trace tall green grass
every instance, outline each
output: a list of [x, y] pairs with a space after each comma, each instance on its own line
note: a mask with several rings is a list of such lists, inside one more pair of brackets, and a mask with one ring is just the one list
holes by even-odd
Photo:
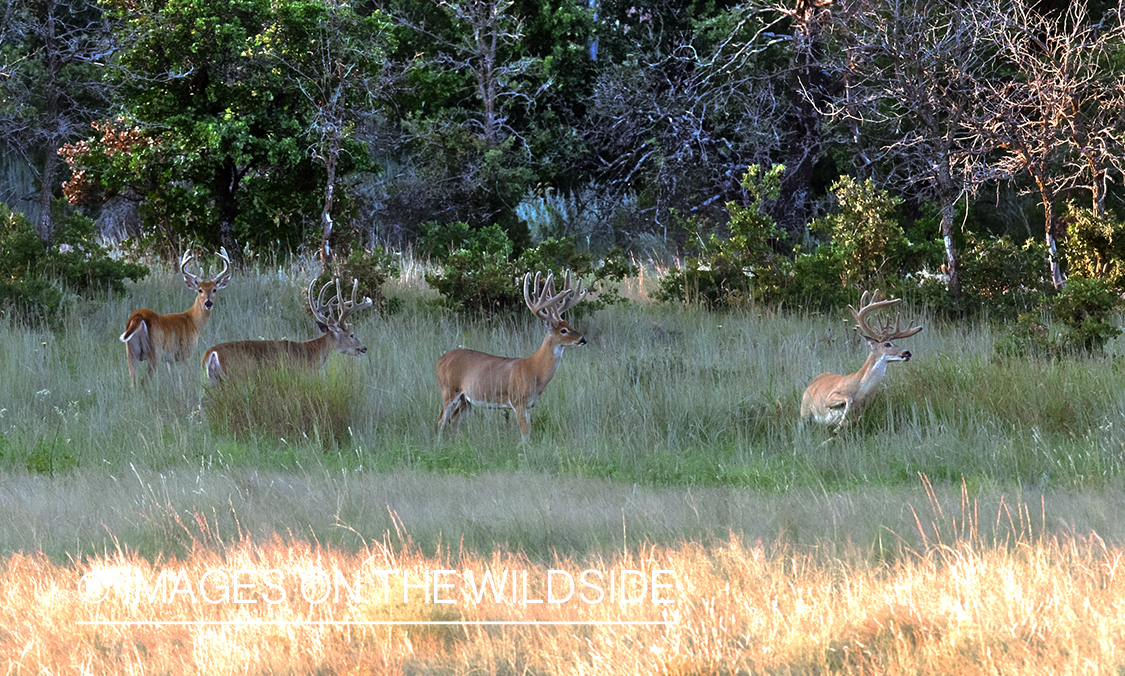
[[[824, 430], [796, 424], [800, 395], [808, 380], [821, 371], [850, 372], [860, 367], [867, 350], [842, 317], [754, 312], [726, 314], [640, 302], [604, 309], [576, 322], [590, 344], [567, 349], [557, 375], [532, 413], [532, 440], [524, 445], [510, 413], [476, 408], [467, 416], [461, 436], [435, 434], [440, 401], [433, 365], [445, 351], [462, 346], [502, 355], [527, 356], [539, 346], [544, 330], [530, 315], [474, 322], [437, 308], [414, 267], [389, 290], [405, 300], [405, 311], [387, 318], [370, 313], [355, 317], [355, 330], [370, 350], [364, 357], [332, 356], [325, 370], [293, 380], [277, 379], [264, 390], [220, 399], [205, 392], [198, 359], [207, 346], [221, 341], [260, 338], [305, 340], [320, 334], [302, 306], [307, 272], [296, 266], [244, 271], [220, 295], [210, 323], [191, 362], [160, 369], [135, 390], [129, 386], [119, 334], [129, 311], [144, 305], [165, 313], [185, 309], [192, 299], [173, 270], [159, 270], [124, 297], [72, 308], [56, 334], [7, 323], [0, 326], [0, 467], [51, 473], [79, 468], [166, 467], [214, 461], [286, 470], [303, 461], [345, 468], [433, 470], [466, 475], [512, 470], [660, 485], [733, 485], [775, 490], [903, 484], [922, 472], [936, 478], [970, 477], [1000, 484], [1077, 487], [1118, 481], [1125, 469], [1125, 378], [1117, 341], [1106, 355], [1045, 362], [995, 358], [996, 328], [943, 323], [912, 307], [928, 327], [910, 340], [914, 361], [890, 366], [884, 389], [857, 423], [833, 438]], [[328, 427], [283, 407], [287, 396], [295, 402], [323, 397]], [[239, 425], [239, 407], [255, 408], [263, 424]]]

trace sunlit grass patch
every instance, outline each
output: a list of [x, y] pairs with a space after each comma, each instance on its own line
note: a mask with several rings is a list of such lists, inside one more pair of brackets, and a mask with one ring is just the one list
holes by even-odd
[[1053, 534], [1046, 530], [1046, 506], [1013, 499], [985, 508], [964, 485], [958, 502], [923, 482], [929, 501], [909, 509], [913, 533], [888, 531], [877, 543], [827, 542], [811, 547], [781, 540], [766, 544], [734, 536], [715, 542], [621, 543], [614, 553], [589, 555], [560, 553], [538, 560], [501, 546], [484, 555], [451, 543], [433, 550], [416, 545], [401, 521], [358, 548], [342, 549], [290, 538], [219, 534], [207, 514], [181, 515], [180, 526], [192, 541], [182, 555], [149, 560], [123, 549], [56, 563], [39, 554], [13, 554], [0, 564], [0, 647], [20, 671], [53, 672], [78, 663], [93, 671], [307, 673], [373, 670], [386, 674], [479, 672], [556, 674], [719, 673], [1115, 673], [1125, 646], [1125, 580], [1116, 571], [1121, 549], [1096, 537]]

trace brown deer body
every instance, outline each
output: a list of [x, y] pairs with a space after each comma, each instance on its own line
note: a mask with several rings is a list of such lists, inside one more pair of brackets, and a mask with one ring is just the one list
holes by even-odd
[[[318, 338], [303, 342], [284, 340], [247, 340], [217, 344], [205, 352], [202, 362], [210, 384], [214, 385], [226, 378], [247, 373], [264, 365], [290, 365], [307, 368], [320, 368], [334, 351], [357, 357], [368, 350], [357, 337], [346, 320], [353, 312], [372, 306], [370, 297], [357, 302], [358, 279], [353, 282], [351, 301], [343, 302], [339, 279], [334, 280], [336, 296], [327, 303], [323, 300], [325, 293], [334, 283], [325, 284], [316, 300], [313, 295], [314, 279], [306, 292], [314, 318], [323, 334]], [[339, 313], [332, 315], [334, 307]]]
[[461, 416], [473, 406], [510, 409], [515, 412], [523, 440], [527, 440], [530, 433], [530, 412], [555, 374], [566, 345], [585, 345], [587, 340], [559, 316], [581, 301], [585, 294], [581, 280], [574, 287], [568, 270], [562, 292], [555, 293], [553, 274], [549, 273], [541, 286], [539, 273], [534, 278], [534, 299], [529, 291], [530, 273], [524, 276], [524, 299], [532, 313], [544, 322], [547, 332], [539, 349], [531, 357], [521, 358], [500, 357], [473, 350], [457, 349], [444, 354], [437, 363], [436, 370], [442, 396], [442, 408], [439, 419], [439, 434], [447, 422], [458, 432]]
[[800, 411], [801, 419], [811, 419], [818, 423], [832, 425], [838, 430], [852, 418], [856, 417], [872, 396], [885, 376], [887, 364], [894, 361], [909, 361], [912, 357], [910, 352], [894, 344], [894, 340], [915, 335], [922, 330], [922, 326], [914, 326], [904, 330], [900, 328], [897, 315], [893, 328], [889, 322], [878, 328], [872, 327], [867, 320], [870, 314], [881, 309], [897, 305], [901, 299], [883, 300], [881, 294], [877, 291], [869, 298], [866, 291], [861, 299], [861, 309], [857, 311], [849, 305], [849, 310], [856, 319], [857, 327], [870, 346], [870, 354], [858, 372], [846, 375], [824, 373], [817, 376], [810, 382], [803, 394]]
[[210, 318], [217, 291], [224, 288], [230, 282], [229, 261], [225, 247], [218, 253], [225, 267], [212, 281], [205, 281], [200, 277], [191, 274], [185, 269], [193, 254], [185, 252], [180, 261], [180, 271], [188, 288], [197, 292], [194, 304], [185, 312], [161, 315], [147, 308], [137, 310], [130, 314], [120, 340], [125, 343], [127, 362], [131, 383], [135, 388], [136, 382], [136, 370], [138, 362], [147, 361], [150, 376], [158, 362], [169, 362], [184, 361], [190, 356]]

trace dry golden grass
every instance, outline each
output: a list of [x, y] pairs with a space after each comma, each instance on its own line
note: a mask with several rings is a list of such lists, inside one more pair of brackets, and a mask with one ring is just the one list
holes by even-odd
[[[853, 673], [857, 674], [1114, 673], [1125, 660], [1125, 576], [1117, 576], [1124, 551], [1093, 537], [1033, 533], [1040, 506], [1004, 506], [988, 519], [1007, 520], [1017, 535], [1005, 542], [987, 542], [979, 533], [980, 518], [967, 496], [958, 517], [944, 514], [936, 501], [928, 517], [916, 517], [922, 548], [898, 547], [893, 556], [753, 544], [735, 538], [723, 545], [644, 546], [613, 558], [562, 558], [545, 565], [504, 550], [485, 557], [462, 551], [423, 552], [401, 534], [352, 553], [282, 539], [201, 545], [183, 559], [152, 562], [124, 551], [71, 564], [55, 564], [42, 555], [11, 554], [0, 569], [0, 654], [9, 664], [4, 673], [345, 673], [556, 674]], [[571, 590], [558, 572], [552, 592], [544, 587], [551, 569], [566, 571], [580, 584], [582, 571], [633, 571], [671, 586], [641, 593], [637, 575], [629, 574], [626, 595], [636, 603], [610, 601], [608, 580], [601, 580], [602, 595], [586, 586], [564, 603], [547, 603]], [[487, 571], [508, 581], [499, 602], [490, 591], [478, 599], [474, 591]], [[403, 590], [403, 575], [412, 584], [443, 582], [439, 603], [421, 587]], [[338, 571], [349, 586], [319, 584]], [[91, 621], [138, 622], [133, 625], [92, 626]], [[562, 624], [484, 625], [493, 621]], [[407, 627], [390, 622], [430, 622]], [[206, 531], [205, 516], [194, 525]]]

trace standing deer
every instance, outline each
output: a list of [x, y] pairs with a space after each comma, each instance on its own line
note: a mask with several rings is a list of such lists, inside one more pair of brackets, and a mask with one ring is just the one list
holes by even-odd
[[474, 405], [514, 410], [524, 442], [530, 435], [530, 412], [555, 374], [566, 345], [585, 345], [587, 340], [560, 317], [584, 298], [586, 292], [580, 279], [573, 286], [570, 271], [566, 271], [563, 290], [556, 294], [553, 273], [548, 273], [542, 285], [540, 273], [535, 273], [533, 292], [529, 292], [532, 276], [526, 273], [523, 282], [524, 298], [529, 310], [543, 322], [547, 332], [538, 351], [526, 358], [506, 358], [466, 349], [455, 349], [442, 356], [437, 363], [436, 371], [443, 399], [439, 422], [439, 435], [447, 422], [458, 432], [461, 416]]
[[800, 413], [802, 419], [811, 418], [821, 424], [834, 424], [837, 432], [848, 420], [849, 411], [856, 417], [862, 408], [867, 403], [886, 374], [887, 363], [894, 361], [909, 361], [912, 357], [910, 352], [895, 345], [892, 341], [914, 335], [922, 330], [923, 326], [913, 326], [904, 330], [900, 328], [897, 312], [893, 328], [889, 322], [878, 328], [873, 328], [868, 322], [868, 315], [881, 309], [897, 305], [902, 299], [884, 300], [878, 290], [869, 297], [866, 291], [861, 298], [861, 308], [858, 312], [851, 305], [847, 306], [857, 322], [857, 327], [870, 346], [870, 354], [858, 372], [848, 375], [823, 373], [815, 377], [809, 384], [803, 394]]
[[185, 361], [191, 354], [209, 320], [217, 291], [226, 287], [231, 277], [229, 270], [230, 262], [225, 248], [221, 248], [219, 256], [223, 263], [223, 269], [211, 282], [187, 272], [187, 265], [193, 257], [190, 251], [184, 253], [180, 262], [180, 271], [188, 288], [196, 290], [197, 294], [194, 304], [186, 312], [161, 315], [149, 309], [139, 309], [130, 314], [120, 340], [125, 343], [128, 368], [132, 386], [136, 387], [136, 370], [138, 362], [147, 361], [150, 376], [157, 362]]
[[[316, 280], [311, 281], [307, 291], [308, 302], [317, 325], [323, 333], [320, 337], [304, 342], [284, 340], [248, 340], [217, 344], [205, 352], [202, 362], [210, 384], [215, 385], [222, 379], [251, 370], [264, 364], [288, 364], [309, 368], [317, 368], [323, 365], [333, 351], [356, 357], [368, 351], [345, 320], [355, 312], [372, 306], [373, 301], [365, 296], [361, 302], [356, 301], [359, 280], [354, 280], [351, 301], [343, 301], [339, 278], [335, 278], [322, 288], [318, 297], [314, 300], [313, 291]], [[325, 304], [324, 295], [334, 283], [336, 296]], [[338, 313], [333, 316], [334, 308]]]

